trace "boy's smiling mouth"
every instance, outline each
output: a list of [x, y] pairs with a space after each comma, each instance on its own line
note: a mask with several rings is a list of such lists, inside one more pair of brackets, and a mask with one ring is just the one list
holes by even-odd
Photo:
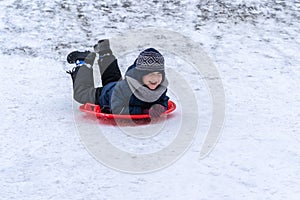
[[158, 85], [159, 85], [157, 81], [155, 82], [150, 82], [149, 80], [148, 84], [146, 84], [149, 89], [154, 90], [156, 89]]
[[155, 81], [157, 82], [150, 82], [152, 81], [148, 82], [153, 85], [155, 85], [159, 82]]

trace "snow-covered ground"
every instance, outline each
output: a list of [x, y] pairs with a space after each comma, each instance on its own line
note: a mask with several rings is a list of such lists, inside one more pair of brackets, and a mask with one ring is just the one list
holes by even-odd
[[[0, 161], [0, 199], [31, 199], [156, 199], [229, 199], [300, 199], [300, 170], [300, 61], [299, 57], [300, 45], [300, 0], [282, 0], [190, 1], [113, 1], [63, 0], [59, 1], [23, 0], [0, 1], [0, 56], [1, 70], [0, 83], [1, 101], [0, 128], [1, 132]], [[73, 112], [72, 85], [70, 78], [64, 71], [73, 67], [66, 63], [66, 56], [70, 51], [90, 49], [97, 40], [103, 38], [112, 38], [129, 30], [147, 28], [153, 27], [177, 32], [195, 41], [209, 56], [218, 70], [222, 81], [226, 98], [226, 117], [221, 137], [213, 151], [205, 158], [199, 161], [199, 155], [204, 135], [208, 128], [211, 117], [211, 103], [208, 92], [203, 81], [192, 72], [193, 68], [178, 57], [165, 52], [167, 64], [184, 76], [197, 97], [199, 120], [198, 134], [188, 151], [172, 165], [152, 173], [138, 174], [125, 173], [114, 170], [99, 163], [87, 150], [81, 140], [76, 125], [78, 116]], [[134, 151], [154, 151], [169, 143], [174, 136], [167, 131], [162, 131], [156, 139], [158, 146], [154, 142], [137, 143], [133, 147], [130, 138], [118, 133], [118, 127], [99, 123], [100, 128], [114, 145]], [[133, 60], [120, 58], [122, 70]], [[180, 109], [178, 109], [171, 121], [180, 117]], [[134, 58], [139, 52], [131, 52], [127, 57]]]

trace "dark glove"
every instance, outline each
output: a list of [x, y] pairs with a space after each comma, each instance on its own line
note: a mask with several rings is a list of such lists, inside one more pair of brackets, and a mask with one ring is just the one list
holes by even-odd
[[149, 113], [150, 117], [159, 117], [162, 113], [166, 111], [166, 108], [163, 106], [159, 104], [155, 104], [149, 109]]

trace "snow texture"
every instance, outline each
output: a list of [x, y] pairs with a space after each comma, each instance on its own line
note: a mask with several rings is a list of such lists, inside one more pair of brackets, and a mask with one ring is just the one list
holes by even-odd
[[[228, 1], [222, 0], [186, 1], [143, 1], [121, 0], [117, 1], [59, 0], [52, 1], [32, 0], [0, 0], [0, 46], [1, 64], [0, 89], [1, 93], [0, 136], [0, 200], [74, 199], [104, 200], [121, 199], [173, 200], [190, 199], [200, 200], [215, 199], [229, 200], [238, 199], [295, 200], [300, 198], [300, 87], [300, 61], [299, 57], [300, 45], [300, 0], [242, 0]], [[176, 56], [163, 52], [167, 63], [183, 75], [194, 91], [198, 101], [199, 115], [199, 133], [191, 147], [177, 162], [166, 168], [152, 173], [133, 175], [113, 170], [102, 165], [89, 154], [78, 136], [73, 114], [72, 85], [70, 77], [64, 71], [73, 67], [66, 63], [66, 55], [73, 50], [91, 50], [94, 43], [103, 38], [110, 38], [129, 29], [153, 27], [177, 31], [195, 41], [209, 56], [217, 67], [224, 86], [226, 98], [226, 120], [220, 140], [210, 155], [202, 160], [198, 159], [202, 141], [211, 119], [211, 102], [206, 86], [190, 65]], [[135, 141], [133, 146], [130, 138], [118, 133], [115, 126], [100, 124], [110, 141], [120, 148], [125, 148], [129, 151], [149, 152], [157, 150], [172, 141], [172, 131], [162, 132], [156, 139], [149, 141]], [[123, 72], [139, 52], [133, 52], [119, 59]], [[177, 118], [175, 117], [169, 128], [175, 127]], [[181, 116], [179, 108], [174, 116]]]

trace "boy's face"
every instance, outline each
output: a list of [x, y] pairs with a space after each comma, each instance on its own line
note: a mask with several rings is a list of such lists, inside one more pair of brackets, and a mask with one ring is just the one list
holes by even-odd
[[145, 84], [149, 89], [153, 90], [157, 88], [162, 81], [162, 73], [158, 72], [153, 72], [148, 74], [144, 76], [143, 77], [143, 84]]

